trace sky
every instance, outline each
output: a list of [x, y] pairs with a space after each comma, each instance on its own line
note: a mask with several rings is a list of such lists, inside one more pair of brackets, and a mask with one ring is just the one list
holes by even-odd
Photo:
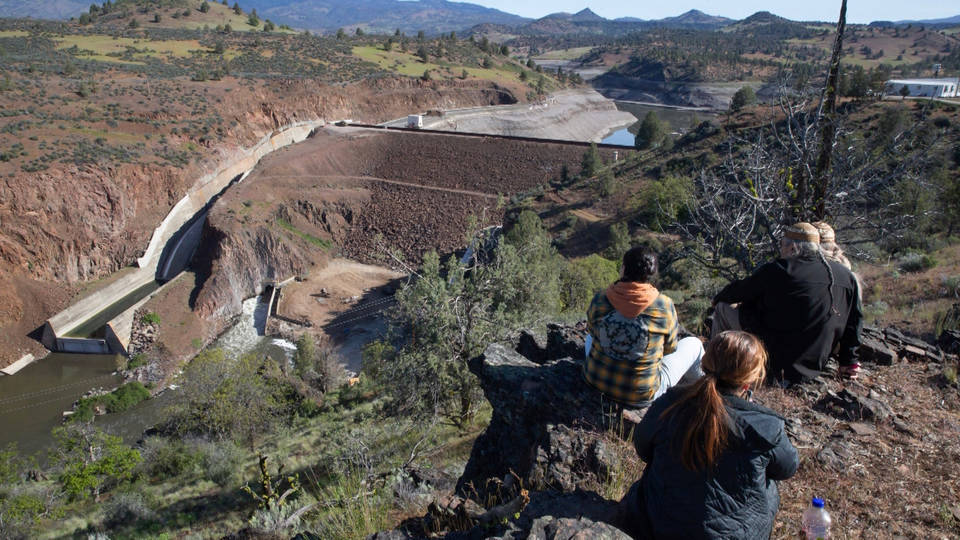
[[[697, 9], [711, 15], [718, 15], [736, 19], [742, 19], [758, 11], [769, 11], [792, 20], [811, 20], [834, 21], [839, 17], [840, 0], [728, 0], [724, 1], [684, 0], [668, 2], [643, 0], [470, 0], [470, 2], [527, 17], [538, 18], [551, 13], [563, 11], [573, 13], [588, 7], [598, 14], [609, 19], [628, 16], [644, 19], [658, 19], [681, 14], [691, 9]], [[960, 2], [953, 0], [848, 0], [848, 22], [863, 24], [879, 20], [917, 20], [942, 18], [960, 15]]]

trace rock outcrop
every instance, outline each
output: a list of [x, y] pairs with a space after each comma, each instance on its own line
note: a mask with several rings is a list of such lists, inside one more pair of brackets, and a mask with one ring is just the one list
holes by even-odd
[[[448, 539], [498, 538], [511, 539], [629, 538], [617, 525], [625, 517], [616, 501], [605, 499], [597, 493], [618, 465], [617, 455], [628, 442], [622, 440], [631, 426], [595, 391], [582, 381], [583, 328], [550, 325], [546, 334], [522, 331], [514, 345], [494, 344], [470, 364], [476, 374], [494, 411], [489, 426], [476, 442], [454, 493], [432, 503], [425, 517], [406, 521], [400, 528], [371, 536], [375, 539], [407, 539], [445, 532]], [[894, 329], [866, 328], [864, 375], [857, 381], [835, 379], [835, 363], [818, 379], [790, 389], [786, 398], [782, 389], [774, 388], [756, 394], [755, 399], [787, 415], [787, 432], [797, 447], [812, 450], [814, 474], [843, 474], [852, 464], [872, 455], [860, 442], [887, 431], [915, 436], [908, 414], [891, 405], [891, 395], [875, 375], [900, 359], [911, 362], [903, 368], [921, 367], [939, 361], [957, 362], [956, 356]], [[791, 414], [785, 404], [798, 401], [807, 404]]]
[[[539, 539], [626, 539], [630, 537], [614, 525], [618, 520], [618, 504], [595, 493], [617, 465], [608, 440], [614, 417], [599, 393], [583, 382], [580, 363], [574, 358], [583, 358], [583, 330], [551, 324], [546, 335], [525, 331], [514, 348], [493, 343], [471, 366], [494, 410], [489, 428], [477, 439], [466, 467], [457, 484], [454, 495], [433, 503], [426, 518], [410, 521], [400, 528], [372, 536], [376, 540], [418, 538], [430, 531], [453, 530], [445, 538], [496, 538], [504, 540]], [[489, 509], [477, 504], [477, 500], [488, 502]], [[513, 349], [522, 350], [530, 359]]]

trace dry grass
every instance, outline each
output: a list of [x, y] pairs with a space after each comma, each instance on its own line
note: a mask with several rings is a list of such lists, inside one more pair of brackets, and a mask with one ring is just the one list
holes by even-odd
[[402, 52], [397, 50], [387, 51], [380, 47], [368, 46], [353, 47], [353, 54], [360, 59], [377, 65], [385, 70], [402, 75], [411, 76], [422, 76], [426, 70], [431, 70], [431, 77], [443, 79], [452, 79], [461, 77], [463, 71], [467, 72], [469, 78], [489, 80], [500, 83], [516, 83], [520, 82], [518, 71], [506, 69], [501, 67], [484, 68], [455, 66], [431, 62], [424, 63], [421, 59], [411, 52]]
[[868, 310], [882, 300], [888, 307], [885, 312], [877, 314], [871, 323], [882, 327], [893, 325], [904, 331], [918, 335], [933, 337], [936, 318], [953, 304], [960, 301], [960, 245], [952, 245], [931, 253], [938, 265], [918, 272], [906, 272], [901, 269], [897, 260], [891, 260], [881, 264], [860, 264], [855, 267], [863, 282], [863, 301]]
[[[848, 421], [814, 411], [815, 399], [792, 391], [769, 389], [758, 393], [758, 399], [787, 418], [799, 420], [813, 441], [797, 445], [802, 460], [797, 476], [780, 483], [781, 504], [773, 538], [797, 538], [801, 514], [812, 496], [824, 497], [834, 522], [832, 532], [836, 539], [872, 538], [957, 538], [960, 528], [953, 515], [960, 493], [960, 482], [955, 465], [960, 462], [960, 396], [956, 388], [944, 385], [940, 365], [904, 364], [888, 367], [870, 367], [862, 382], [890, 407], [909, 432], [898, 430], [890, 420], [867, 424], [876, 431], [859, 434], [853, 431]], [[826, 445], [847, 445], [851, 455], [843, 460], [842, 470], [831, 469], [817, 459], [817, 454]], [[843, 386], [837, 381], [829, 381], [828, 386], [837, 391]]]

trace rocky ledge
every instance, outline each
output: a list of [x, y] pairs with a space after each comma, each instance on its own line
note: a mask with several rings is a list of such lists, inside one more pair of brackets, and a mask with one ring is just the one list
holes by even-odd
[[[633, 471], [638, 471], [636, 453], [627, 441], [632, 423], [614, 414], [601, 395], [583, 382], [581, 368], [584, 328], [549, 325], [546, 334], [523, 332], [513, 345], [493, 344], [471, 366], [494, 410], [489, 427], [477, 440], [457, 486], [431, 503], [426, 516], [405, 521], [399, 528], [370, 536], [376, 540], [433, 537], [522, 539], [629, 538], [618, 526], [618, 502], [597, 494], [608, 489], [614, 476], [633, 462]], [[908, 442], [919, 435], [916, 425], [919, 414], [911, 414], [899, 397], [907, 391], [889, 388], [889, 381], [898, 379], [897, 368], [949, 395], [956, 394], [957, 381], [944, 376], [957, 361], [953, 340], [943, 349], [890, 329], [867, 328], [864, 333], [864, 370], [860, 381], [840, 381], [832, 364], [821, 378], [786, 390], [771, 387], [758, 393], [756, 400], [784, 414], [791, 438], [803, 457], [802, 473], [810, 477], [792, 481], [792, 490], [805, 493], [810, 482], [816, 489], [826, 489], [820, 474], [841, 475], [853, 464], [868, 462], [874, 448], [882, 455], [896, 436]], [[792, 521], [778, 525], [778, 536], [798, 532]], [[620, 485], [621, 490], [636, 478], [630, 478]], [[960, 408], [960, 398], [951, 405]]]

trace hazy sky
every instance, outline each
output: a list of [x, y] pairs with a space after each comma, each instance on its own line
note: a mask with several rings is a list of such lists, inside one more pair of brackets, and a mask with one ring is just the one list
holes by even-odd
[[[576, 12], [588, 6], [598, 14], [607, 18], [630, 16], [645, 19], [655, 19], [678, 15], [691, 9], [698, 9], [709, 14], [741, 19], [758, 11], [769, 11], [792, 20], [836, 20], [839, 14], [840, 0], [731, 0], [716, 2], [701, 0], [683, 0], [667, 2], [642, 0], [470, 0], [470, 2], [528, 17], [537, 18], [559, 11]], [[914, 20], [944, 18], [960, 15], [960, 2], [953, 0], [848, 0], [848, 21], [854, 23], [867, 23], [877, 20]]]

